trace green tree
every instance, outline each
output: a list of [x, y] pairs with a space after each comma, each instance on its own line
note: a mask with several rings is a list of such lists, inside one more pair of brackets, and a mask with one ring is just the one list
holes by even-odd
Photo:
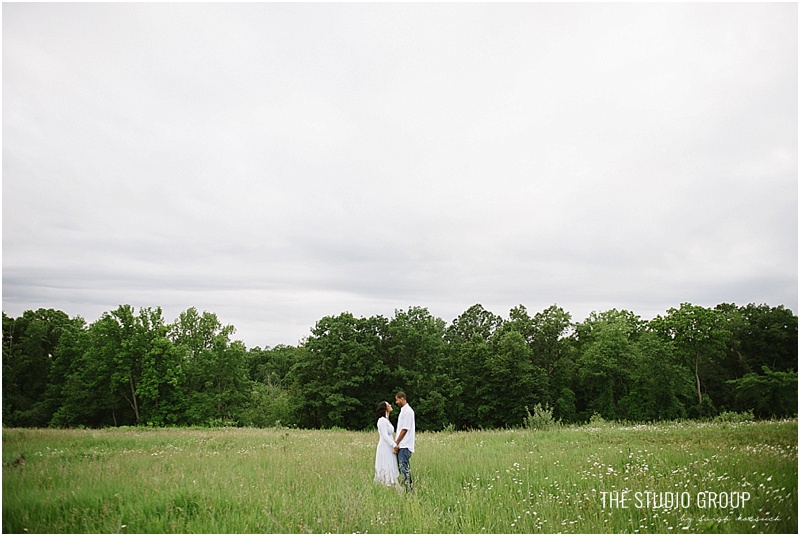
[[66, 369], [64, 385], [61, 391], [62, 403], [52, 419], [53, 426], [71, 426], [82, 425], [96, 427], [135, 424], [133, 413], [125, 410], [129, 406], [112, 384], [112, 359], [107, 356], [105, 350], [111, 348], [103, 327], [113, 322], [99, 320], [84, 330], [67, 332], [58, 349], [57, 363], [60, 369]]
[[446, 351], [445, 356], [445, 370], [453, 385], [448, 401], [449, 420], [460, 428], [479, 428], [487, 425], [478, 416], [490, 413], [489, 409], [481, 409], [486, 405], [478, 392], [483, 383], [486, 364], [492, 353], [491, 344], [494, 335], [503, 324], [501, 317], [485, 309], [479, 303], [469, 308], [452, 322], [445, 330]]
[[540, 399], [547, 386], [547, 379], [544, 370], [531, 364], [531, 351], [523, 335], [515, 331], [498, 332], [493, 351], [486, 361], [484, 374], [478, 393], [482, 403], [477, 408], [480, 421], [491, 427], [522, 426], [527, 413], [526, 407], [532, 408]]
[[156, 327], [142, 362], [142, 375], [136, 391], [142, 402], [142, 421], [153, 425], [181, 424], [185, 423], [184, 415], [185, 390], [185, 373], [183, 369], [182, 354], [167, 337], [167, 327], [162, 324]]
[[3, 360], [2, 369], [2, 414], [3, 422], [9, 425], [13, 425], [12, 416], [14, 409], [13, 397], [20, 391], [14, 376], [15, 359], [14, 355], [15, 335], [15, 320], [2, 312], [2, 356]]
[[27, 426], [46, 426], [57, 409], [52, 398], [48, 398], [51, 369], [58, 344], [63, 332], [72, 322], [64, 312], [51, 309], [39, 309], [35, 311], [25, 311], [21, 317], [14, 319], [3, 313], [3, 420], [6, 425]]
[[597, 413], [608, 419], [621, 418], [619, 402], [630, 394], [631, 380], [638, 354], [636, 343], [643, 329], [644, 324], [638, 316], [628, 311], [612, 309], [601, 313], [592, 312], [586, 320], [576, 326], [576, 337], [579, 356], [577, 360], [578, 375], [585, 408], [585, 417]]
[[491, 407], [488, 401], [483, 398], [481, 388], [484, 382], [489, 359], [493, 355], [490, 342], [482, 339], [481, 334], [475, 333], [470, 340], [464, 342], [450, 343], [448, 350], [449, 359], [448, 374], [456, 384], [452, 396], [449, 400], [449, 420], [462, 429], [474, 429], [489, 426], [480, 416], [491, 414]]
[[782, 306], [772, 307], [765, 305], [750, 304], [739, 309], [744, 319], [743, 329], [737, 334], [740, 341], [740, 350], [750, 372], [760, 371], [764, 365], [775, 371], [797, 371], [798, 355], [798, 318], [791, 311]]
[[220, 421], [230, 423], [239, 423], [242, 419], [241, 415], [245, 407], [252, 384], [248, 379], [246, 363], [246, 355], [247, 351], [245, 345], [239, 340], [231, 341], [225, 337], [219, 335], [214, 341], [212, 350], [203, 357], [209, 358], [204, 369], [210, 372], [206, 379], [204, 390], [199, 398], [205, 402], [205, 408], [210, 410], [209, 420], [213, 421]]
[[[537, 344], [536, 338], [537, 331], [543, 327], [535, 323], [533, 318], [530, 317], [525, 306], [520, 304], [510, 310], [508, 319], [503, 321], [498, 330], [506, 331], [514, 331], [520, 334], [533, 351]], [[545, 340], [540, 340], [539, 343], [544, 344]], [[543, 320], [540, 315], [537, 320]], [[532, 356], [534, 360], [538, 359]]]
[[454, 344], [470, 342], [476, 334], [483, 341], [487, 342], [490, 341], [495, 332], [502, 326], [503, 322], [501, 317], [486, 310], [481, 304], [475, 304], [469, 308], [452, 322], [446, 329], [445, 338], [449, 344]]
[[145, 370], [149, 367], [156, 367], [159, 361], [153, 348], [155, 338], [164, 337], [166, 330], [165, 323], [160, 306], [154, 309], [145, 307], [140, 309], [138, 316], [130, 305], [123, 305], [110, 313], [103, 316], [98, 323], [98, 328], [101, 332], [103, 344], [102, 350], [107, 358], [111, 359], [111, 380], [112, 388], [116, 388], [128, 403], [133, 411], [136, 423], [142, 422], [141, 383], [146, 374], [150, 381], [146, 392], [157, 400], [158, 370]]
[[258, 347], [249, 350], [247, 355], [249, 376], [252, 386], [244, 417], [244, 423], [250, 426], [264, 427], [281, 426], [294, 426], [298, 424], [296, 413], [297, 397], [291, 389], [291, 372], [294, 365], [302, 360], [302, 353], [307, 350], [303, 347], [297, 347], [285, 345], [279, 345], [273, 348], [262, 349]]
[[184, 382], [183, 390], [186, 394], [185, 415], [190, 424], [236, 423], [245, 419], [243, 415], [251, 390], [247, 362], [247, 349], [241, 341], [230, 341], [235, 329], [232, 325], [223, 325], [214, 313], [206, 312], [199, 314], [195, 308], [190, 308], [181, 314], [170, 327], [168, 336], [177, 349], [182, 365]]
[[263, 350], [258, 347], [248, 350], [248, 363], [249, 377], [253, 381], [283, 388], [288, 387], [288, 380], [291, 369], [298, 360], [299, 353], [304, 350], [297, 347], [285, 345], [279, 345], [273, 348], [268, 348]]
[[533, 363], [546, 371], [548, 375], [552, 375], [559, 361], [569, 358], [570, 354], [570, 347], [569, 334], [573, 326], [570, 314], [560, 307], [554, 304], [543, 311], [534, 315], [531, 320], [532, 326], [532, 337], [529, 343], [531, 347]]
[[[446, 426], [451, 415], [448, 410], [447, 400], [458, 393], [459, 386], [454, 384], [446, 372], [445, 343], [445, 321], [432, 316], [426, 308], [418, 307], [410, 307], [407, 311], [395, 309], [395, 314], [388, 324], [386, 343], [387, 354], [391, 372], [391, 382], [398, 389], [404, 389], [415, 412], [418, 430], [439, 430]], [[385, 395], [391, 397], [395, 394], [391, 392]]]
[[797, 415], [798, 391], [798, 376], [796, 371], [772, 371], [768, 366], [762, 366], [763, 374], [749, 373], [739, 379], [730, 381], [734, 388], [739, 411], [745, 411], [751, 409], [756, 416], [764, 418], [773, 417], [788, 417]]
[[[156, 410], [142, 406], [148, 402], [157, 405], [161, 402], [159, 384], [164, 381], [174, 383], [172, 366], [176, 360], [172, 351], [165, 340], [166, 328], [161, 309], [144, 307], [137, 314], [131, 305], [122, 305], [103, 316], [89, 327], [89, 346], [87, 350], [87, 360], [80, 361], [84, 366], [83, 370], [75, 371], [80, 382], [90, 382], [94, 384], [107, 384], [111, 392], [111, 410], [115, 420], [120, 416], [127, 422], [116, 401], [118, 396], [125, 401], [132, 414], [133, 423], [141, 423], [145, 409], [156, 419]], [[86, 374], [99, 376], [90, 379]]]
[[569, 423], [576, 422], [578, 418], [577, 413], [577, 398], [575, 393], [570, 387], [562, 387], [558, 397], [554, 405], [553, 412], [555, 419], [564, 423]]
[[243, 421], [247, 426], [262, 427], [289, 426], [296, 425], [294, 402], [289, 391], [272, 384], [253, 382], [247, 408], [243, 414]]
[[390, 399], [392, 393], [388, 392], [389, 368], [385, 361], [384, 340], [387, 328], [387, 321], [384, 317], [356, 318], [350, 313], [343, 313], [335, 317], [326, 316], [317, 322], [305, 344], [306, 351], [300, 354], [301, 359], [294, 365], [291, 373], [292, 391], [297, 397], [298, 424], [310, 428], [330, 428], [334, 426], [349, 429], [362, 429], [373, 426], [372, 419], [375, 405], [382, 400]]
[[[553, 305], [531, 317], [523, 305], [510, 309], [509, 318], [502, 323], [501, 331], [514, 331], [522, 335], [530, 349], [530, 355], [533, 374], [538, 377], [537, 384], [546, 387], [537, 393], [541, 404], [552, 407], [561, 394], [563, 387], [569, 387], [569, 383], [562, 383], [566, 380], [564, 376], [571, 367], [571, 343], [569, 335], [572, 327], [571, 316], [557, 305]], [[556, 412], [566, 408], [562, 404]]]
[[73, 363], [79, 360], [87, 348], [87, 324], [81, 317], [76, 317], [64, 328], [54, 351], [53, 360], [50, 370], [47, 390], [44, 398], [50, 415], [48, 425], [54, 425], [59, 412], [66, 402], [65, 390]]
[[671, 346], [653, 332], [643, 332], [633, 344], [633, 357], [628, 394], [619, 401], [621, 416], [627, 419], [637, 421], [672, 420], [686, 416], [685, 403], [691, 401], [692, 393], [692, 373], [684, 366], [678, 363], [673, 355]]
[[691, 368], [694, 374], [696, 394], [700, 412], [707, 412], [703, 394], [704, 390], [703, 385], [707, 378], [712, 375], [724, 353], [731, 336], [719, 311], [695, 305], [683, 303], [679, 309], [671, 308], [664, 317], [658, 316], [649, 322], [651, 327], [673, 345], [676, 356]]

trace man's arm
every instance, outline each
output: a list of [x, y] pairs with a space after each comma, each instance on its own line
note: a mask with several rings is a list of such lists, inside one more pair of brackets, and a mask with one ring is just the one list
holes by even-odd
[[393, 448], [396, 455], [399, 451], [399, 445], [402, 440], [406, 434], [407, 433], [407, 429], [402, 429], [398, 434], [395, 441], [397, 445]]

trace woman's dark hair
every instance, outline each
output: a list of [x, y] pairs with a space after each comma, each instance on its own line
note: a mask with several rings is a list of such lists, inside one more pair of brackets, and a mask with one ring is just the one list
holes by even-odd
[[381, 417], [385, 417], [386, 415], [386, 409], [388, 404], [386, 401], [382, 401], [377, 405], [375, 413], [375, 419], [376, 423]]

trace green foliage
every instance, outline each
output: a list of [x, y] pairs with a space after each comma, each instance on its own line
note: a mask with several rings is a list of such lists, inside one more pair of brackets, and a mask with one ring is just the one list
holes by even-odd
[[253, 383], [250, 402], [243, 413], [243, 425], [263, 428], [279, 426], [283, 423], [290, 423], [295, 422], [295, 411], [291, 397], [287, 391], [272, 385], [260, 383]]
[[19, 319], [12, 319], [3, 312], [3, 421], [5, 425], [18, 426], [46, 426], [58, 407], [57, 391], [50, 389], [50, 372], [56, 356], [58, 344], [64, 331], [70, 329], [72, 322], [65, 313], [51, 309], [40, 309], [36, 311], [26, 311]]
[[[386, 364], [389, 370], [389, 384], [405, 391], [415, 412], [419, 430], [441, 430], [449, 421], [446, 394], [456, 391], [458, 387], [445, 370], [445, 322], [431, 315], [426, 308], [412, 307], [407, 310], [396, 310], [393, 318], [388, 322], [386, 334]], [[384, 395], [393, 401], [394, 391]]]
[[705, 418], [752, 410], [755, 418], [782, 417], [797, 414], [797, 316], [781, 306], [720, 304], [714, 309], [685, 304], [647, 322], [628, 310], [593, 312], [582, 322], [573, 324], [570, 315], [555, 304], [532, 316], [523, 305], [512, 308], [506, 320], [475, 304], [448, 325], [421, 306], [395, 310], [394, 317], [356, 318], [348, 313], [322, 318], [301, 345], [249, 350], [233, 338], [234, 326], [224, 325], [215, 314], [190, 308], [167, 324], [159, 307], [136, 309], [124, 304], [90, 324], [55, 310], [28, 311], [16, 319], [3, 314], [3, 422], [5, 426], [66, 427], [224, 425], [372, 430], [374, 406], [381, 400], [393, 401], [395, 391], [404, 389], [416, 413], [418, 431], [520, 427], [531, 423], [528, 409], [540, 403], [556, 422], [586, 422], [596, 414], [609, 421], [651, 422], [687, 418]]
[[577, 397], [572, 389], [565, 387], [561, 389], [560, 395], [555, 402], [553, 410], [556, 417], [559, 420], [566, 423], [572, 423], [577, 421], [577, 414], [576, 407]]
[[797, 370], [798, 348], [798, 319], [791, 311], [782, 306], [772, 307], [765, 305], [748, 304], [740, 309], [743, 321], [738, 325], [737, 341], [739, 345], [737, 356], [745, 362], [749, 372], [758, 372], [762, 366], [766, 366], [775, 371]]
[[486, 362], [483, 384], [477, 390], [484, 404], [479, 408], [479, 416], [491, 427], [514, 426], [522, 426], [526, 414], [524, 408], [541, 398], [541, 393], [546, 390], [546, 378], [531, 364], [531, 351], [521, 334], [515, 331], [507, 331], [500, 334], [495, 351]]
[[[181, 423], [184, 410], [185, 392], [185, 371], [181, 363], [182, 353], [164, 335], [153, 338], [150, 348], [144, 356], [142, 367], [142, 376], [137, 389], [137, 393], [142, 403], [142, 421], [156, 425], [173, 425]], [[163, 334], [165, 330], [159, 330]]]
[[618, 402], [620, 416], [627, 420], [641, 422], [679, 419], [686, 415], [683, 401], [689, 401], [692, 397], [692, 383], [691, 374], [685, 366], [677, 363], [672, 351], [672, 347], [652, 332], [643, 332], [633, 344], [634, 359], [630, 366], [629, 381], [627, 392]]
[[225, 422], [238, 422], [249, 398], [250, 383], [247, 351], [242, 341], [231, 341], [231, 336], [235, 330], [233, 326], [224, 326], [215, 314], [207, 312], [200, 314], [193, 307], [179, 315], [179, 319], [169, 329], [170, 338], [180, 356], [184, 371], [186, 399], [185, 419], [190, 423]]
[[585, 413], [598, 413], [609, 419], [623, 418], [626, 412], [625, 399], [629, 402], [634, 395], [630, 393], [636, 369], [640, 360], [640, 349], [637, 343], [641, 332], [641, 323], [638, 317], [626, 311], [612, 310], [602, 313], [592, 313], [586, 321], [576, 327], [577, 348], [580, 355], [577, 362], [579, 385], [585, 404]]
[[594, 427], [600, 426], [604, 426], [608, 424], [608, 420], [607, 422], [600, 413], [595, 412], [591, 416], [589, 420], [589, 424]]
[[698, 405], [703, 408], [703, 385], [713, 378], [718, 370], [718, 365], [725, 353], [726, 346], [731, 337], [731, 332], [723, 314], [718, 310], [683, 303], [679, 309], [671, 308], [665, 317], [657, 317], [650, 322], [651, 327], [671, 342], [678, 358], [694, 372]]
[[710, 419], [718, 413], [718, 410], [716, 406], [709, 395], [704, 395], [701, 403], [697, 404], [697, 403], [688, 405], [687, 412], [687, 417], [694, 419]]
[[556, 305], [552, 305], [541, 312], [534, 315], [531, 321], [533, 329], [532, 338], [530, 342], [534, 364], [543, 368], [550, 374], [558, 361], [565, 358], [569, 352], [569, 340], [567, 336], [572, 326], [571, 315]]
[[301, 348], [283, 345], [279, 345], [271, 349], [262, 350], [257, 347], [248, 351], [248, 370], [250, 379], [255, 382], [278, 386], [284, 388], [288, 387], [291, 369], [300, 358]]
[[335, 317], [325, 317], [317, 323], [305, 345], [306, 351], [301, 354], [292, 371], [292, 388], [299, 396], [298, 417], [300, 426], [315, 428], [330, 428], [336, 426], [352, 429], [362, 429], [372, 425], [374, 407], [379, 401], [390, 399], [389, 369], [383, 357], [384, 351], [383, 335], [388, 327], [383, 317], [371, 318], [356, 318], [349, 312]]
[[480, 414], [485, 403], [479, 388], [484, 376], [484, 371], [491, 352], [489, 341], [483, 340], [480, 335], [476, 334], [466, 342], [452, 342], [449, 346], [449, 374], [455, 383], [450, 402], [450, 419], [460, 428], [479, 428], [482, 424]]
[[537, 430], [544, 430], [551, 429], [561, 424], [553, 418], [553, 410], [547, 406], [542, 407], [541, 403], [537, 403], [534, 407], [533, 413], [530, 412], [527, 406], [525, 407], [526, 415], [524, 422], [524, 426], [526, 429]]
[[481, 304], [476, 304], [470, 307], [450, 324], [447, 328], [446, 333], [446, 339], [449, 344], [464, 343], [472, 341], [474, 337], [483, 342], [488, 342], [492, 338], [494, 334], [503, 324], [503, 319], [499, 316], [484, 309]]
[[728, 411], [722, 412], [713, 418], [713, 422], [720, 423], [733, 423], [752, 422], [754, 419], [754, 415], [752, 409], [744, 412], [736, 412]]
[[798, 376], [796, 371], [773, 371], [767, 366], [762, 367], [763, 374], [750, 373], [737, 380], [729, 381], [735, 388], [736, 401], [739, 408], [750, 408], [753, 413], [760, 418], [782, 416], [796, 414], [798, 400], [797, 396]]

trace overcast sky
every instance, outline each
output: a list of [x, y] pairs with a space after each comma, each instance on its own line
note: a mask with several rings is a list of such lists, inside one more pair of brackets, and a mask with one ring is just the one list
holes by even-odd
[[711, 307], [723, 302], [781, 304], [798, 313], [798, 4], [25, 4], [3, 3], [3, 111], [2, 218], [3, 310], [14, 318], [29, 309], [55, 308], [91, 322], [122, 304], [162, 308], [169, 323], [189, 307], [216, 313], [248, 347], [298, 343], [323, 316], [346, 312], [367, 317], [419, 305], [449, 323], [476, 302], [507, 319], [510, 308], [523, 303], [532, 315], [556, 303], [580, 321], [590, 312], [622, 307], [649, 319], [685, 302]]

